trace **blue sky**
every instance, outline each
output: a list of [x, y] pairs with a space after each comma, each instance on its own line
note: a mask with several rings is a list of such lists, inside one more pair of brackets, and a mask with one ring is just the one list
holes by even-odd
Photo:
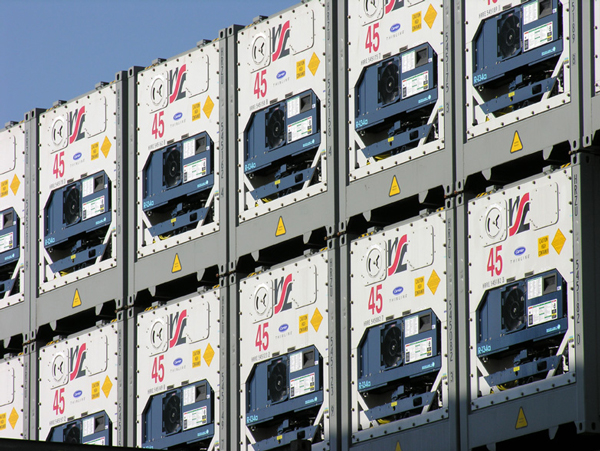
[[116, 72], [135, 66], [148, 66], [154, 58], [169, 58], [192, 48], [202, 39], [215, 39], [219, 30], [233, 24], [247, 25], [258, 15], [271, 15], [298, 3], [297, 0], [0, 0], [0, 130], [8, 120], [21, 121], [25, 113], [34, 107], [49, 108], [55, 100], [70, 100], [93, 89], [97, 82], [112, 81]]

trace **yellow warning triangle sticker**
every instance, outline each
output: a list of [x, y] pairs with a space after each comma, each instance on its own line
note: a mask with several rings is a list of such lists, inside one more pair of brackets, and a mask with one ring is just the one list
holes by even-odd
[[524, 412], [522, 407], [520, 407], [517, 420], [515, 427], [515, 429], [518, 429], [527, 427], [528, 425]]
[[393, 176], [393, 178], [390, 189], [389, 193], [389, 197], [391, 197], [400, 193], [400, 190], [398, 182], [396, 176]]
[[181, 271], [182, 268], [178, 254], [176, 254], [174, 260], [172, 268], [172, 273], [174, 273], [180, 271]]
[[399, 443], [398, 441], [395, 449], [395, 451], [401, 451], [401, 448]]
[[280, 236], [285, 234], [286, 232], [282, 217], [280, 216], [279, 218], [275, 236]]
[[80, 296], [78, 289], [76, 289], [75, 292], [73, 300], [72, 307], [73, 308], [80, 306], [82, 304]]
[[512, 143], [511, 149], [510, 151], [511, 153], [522, 150], [523, 146], [518, 133], [516, 130], [514, 136]]

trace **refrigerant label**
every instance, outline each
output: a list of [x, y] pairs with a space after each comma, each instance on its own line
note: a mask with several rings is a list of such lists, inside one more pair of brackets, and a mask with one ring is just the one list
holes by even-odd
[[528, 31], [524, 32], [523, 36], [524, 46], [524, 51], [532, 50], [533, 49], [552, 41], [553, 37], [552, 22], [549, 23]]
[[401, 69], [403, 73], [412, 70], [416, 67], [416, 53], [417, 52], [413, 51], [402, 55], [401, 65]]
[[82, 436], [85, 437], [93, 434], [95, 429], [94, 426], [94, 418], [92, 417], [82, 421]]
[[183, 183], [185, 183], [197, 179], [206, 175], [206, 158], [184, 165], [183, 179]]
[[537, 20], [538, 20], [538, 13], [539, 9], [537, 1], [530, 3], [523, 7], [523, 24], [526, 25]]
[[186, 406], [194, 403], [195, 401], [195, 388], [196, 387], [193, 386], [186, 388], [183, 391], [183, 405]]
[[195, 155], [195, 140], [191, 139], [191, 140], [184, 141], [183, 146], [183, 158], [186, 159], [191, 157]]
[[298, 352], [296, 353], [291, 355], [289, 360], [290, 364], [290, 372], [293, 373], [302, 369], [303, 365], [302, 352]]
[[295, 116], [300, 113], [300, 97], [296, 97], [291, 99], [287, 102], [287, 117], [288, 119]]
[[290, 390], [291, 388], [290, 397], [293, 398], [298, 397], [315, 391], [315, 372], [310, 374], [293, 379], [290, 382]]
[[528, 299], [533, 299], [538, 297], [542, 295], [542, 289], [543, 291], [542, 284], [542, 277], [538, 277], [538, 278], [528, 280], [527, 284], [528, 294]]
[[288, 137], [287, 141], [290, 143], [305, 137], [311, 135], [313, 131], [312, 116], [310, 116], [292, 124], [288, 125]]
[[428, 78], [428, 71], [426, 71], [421, 73], [407, 79], [403, 80], [402, 85], [402, 97], [407, 98], [420, 93], [429, 89]]
[[102, 196], [87, 202], [83, 203], [82, 219], [85, 220], [101, 214], [105, 212], [105, 205], [104, 196]]
[[430, 337], [419, 341], [405, 345], [405, 362], [406, 364], [421, 360], [432, 356], [432, 338]]
[[14, 239], [13, 238], [13, 232], [0, 236], [0, 253], [2, 253], [13, 248]]
[[203, 405], [203, 407], [183, 413], [183, 430], [186, 430], [201, 426], [207, 423], [207, 407]]
[[94, 180], [93, 176], [88, 178], [83, 180], [82, 183], [82, 197], [86, 197], [94, 193]]
[[404, 320], [406, 321], [404, 322], [405, 326], [405, 338], [418, 334], [419, 326], [418, 316], [415, 316]]
[[543, 303], [528, 307], [528, 326], [533, 326], [557, 319], [557, 300], [555, 299]]

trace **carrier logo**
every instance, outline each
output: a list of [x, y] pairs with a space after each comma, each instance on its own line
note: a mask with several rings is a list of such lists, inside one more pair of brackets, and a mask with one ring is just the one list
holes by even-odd
[[[391, 12], [404, 6], [404, 0], [387, 0], [385, 8], [385, 14], [387, 14]], [[400, 28], [399, 25], [398, 28]]]
[[394, 33], [400, 29], [401, 25], [398, 23], [395, 24], [391, 26], [390, 31], [392, 33]]
[[82, 391], [80, 390], [78, 390], [74, 392], [73, 396], [74, 398], [78, 398], [82, 395]]
[[183, 114], [180, 112], [176, 113], [173, 117], [173, 120], [177, 121], [178, 120], [182, 118]]
[[81, 152], [77, 152], [77, 153], [73, 155], [73, 160], [75, 161], [79, 160], [82, 156], [82, 153]]
[[85, 135], [83, 131], [83, 124], [85, 120], [85, 106], [82, 107], [73, 111], [69, 113], [68, 121], [69, 127], [69, 144], [72, 144], [77, 141], [83, 138]]
[[429, 368], [434, 368], [435, 366], [435, 362], [430, 362], [432, 363], [422, 366], [422, 370], [431, 369]]
[[517, 256], [519, 256], [525, 253], [526, 252], [526, 248], [524, 247], [519, 247], [514, 251], [514, 255]]
[[398, 295], [400, 295], [403, 291], [403, 287], [399, 286], [400, 287], [396, 287], [393, 291], [393, 294], [397, 296]]
[[290, 296], [292, 289], [292, 274], [287, 275], [287, 276], [275, 281], [275, 297], [278, 301], [275, 307], [275, 314], [287, 310], [291, 308]]
[[279, 72], [276, 76], [277, 79], [281, 79], [285, 77], [286, 76], [286, 72], [287, 71], [283, 70]]
[[290, 35], [290, 24], [289, 20], [282, 24], [277, 27], [273, 27], [272, 32], [272, 47], [274, 51], [272, 55], [272, 61], [276, 61], [277, 59], [282, 58], [289, 55], [289, 50], [288, 43]]
[[169, 70], [169, 103], [171, 104], [178, 100], [186, 97], [186, 93], [184, 90], [184, 84], [186, 80], [186, 64], [183, 64], [181, 67], [174, 70]]
[[288, 324], [282, 324], [279, 328], [279, 332], [283, 333], [284, 332], [288, 330], [289, 326]]
[[169, 323], [170, 338], [169, 345], [169, 349], [182, 344], [185, 344], [186, 340], [183, 334], [185, 328], [187, 323], [187, 310], [185, 309], [180, 312], [174, 314], [170, 314]]
[[405, 260], [408, 245], [407, 242], [407, 235], [405, 234], [400, 238], [396, 238], [392, 243], [392, 240], [388, 240], [388, 277], [401, 272], [406, 271], [407, 267]]
[[555, 332], [555, 331], [559, 331], [561, 327], [560, 328], [560, 323], [559, 325], [549, 328], [546, 329], [546, 333]]
[[85, 369], [83, 368], [83, 364], [86, 358], [87, 353], [86, 346], [85, 342], [84, 344], [74, 347], [69, 350], [70, 376], [70, 380], [73, 381], [73, 380], [86, 375]]
[[509, 236], [511, 236], [529, 230], [529, 224], [527, 221], [527, 214], [529, 213], [530, 205], [530, 201], [529, 192], [521, 196], [509, 200], [509, 224], [511, 225], [509, 229]]
[[183, 359], [182, 358], [178, 358], [174, 360], [173, 363], [174, 366], [179, 366], [183, 361]]

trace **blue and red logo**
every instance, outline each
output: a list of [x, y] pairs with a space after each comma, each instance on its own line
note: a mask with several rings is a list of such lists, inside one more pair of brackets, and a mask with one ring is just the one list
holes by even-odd
[[180, 312], [175, 313], [170, 315], [169, 324], [170, 338], [169, 345], [169, 349], [182, 344], [185, 344], [186, 340], [184, 334], [184, 330], [187, 324], [187, 310], [185, 309]]
[[290, 35], [290, 24], [289, 20], [272, 29], [272, 47], [274, 50], [272, 56], [272, 61], [275, 61], [279, 59], [289, 55], [289, 50], [288, 43]]
[[528, 192], [522, 196], [518, 196], [513, 199], [509, 199], [509, 236], [513, 236], [516, 234], [529, 230], [530, 226], [527, 218], [530, 208], [530, 197]]
[[68, 117], [69, 131], [69, 144], [72, 144], [80, 139], [84, 138], [85, 134], [83, 130], [83, 124], [85, 120], [85, 106], [82, 107], [73, 111], [69, 113]]
[[85, 343], [81, 344], [81, 345], [74, 347], [69, 350], [69, 357], [70, 379], [72, 381], [78, 378], [86, 375], [85, 369], [83, 368], [83, 364], [86, 358], [87, 352]]
[[385, 14], [387, 14], [404, 6], [404, 0], [387, 0], [387, 2], [385, 8]]
[[275, 314], [287, 310], [291, 308], [291, 304], [290, 297], [292, 289], [292, 274], [287, 275], [287, 276], [275, 281], [275, 299], [278, 300], [275, 309]]
[[407, 240], [407, 236], [406, 234], [401, 237], [394, 240], [388, 240], [388, 276], [402, 272], [407, 269], [407, 265], [405, 261], [408, 245]]
[[186, 93], [184, 89], [184, 85], [186, 80], [187, 75], [186, 68], [186, 64], [183, 64], [182, 66], [174, 70], [169, 70], [169, 104], [186, 97]]

